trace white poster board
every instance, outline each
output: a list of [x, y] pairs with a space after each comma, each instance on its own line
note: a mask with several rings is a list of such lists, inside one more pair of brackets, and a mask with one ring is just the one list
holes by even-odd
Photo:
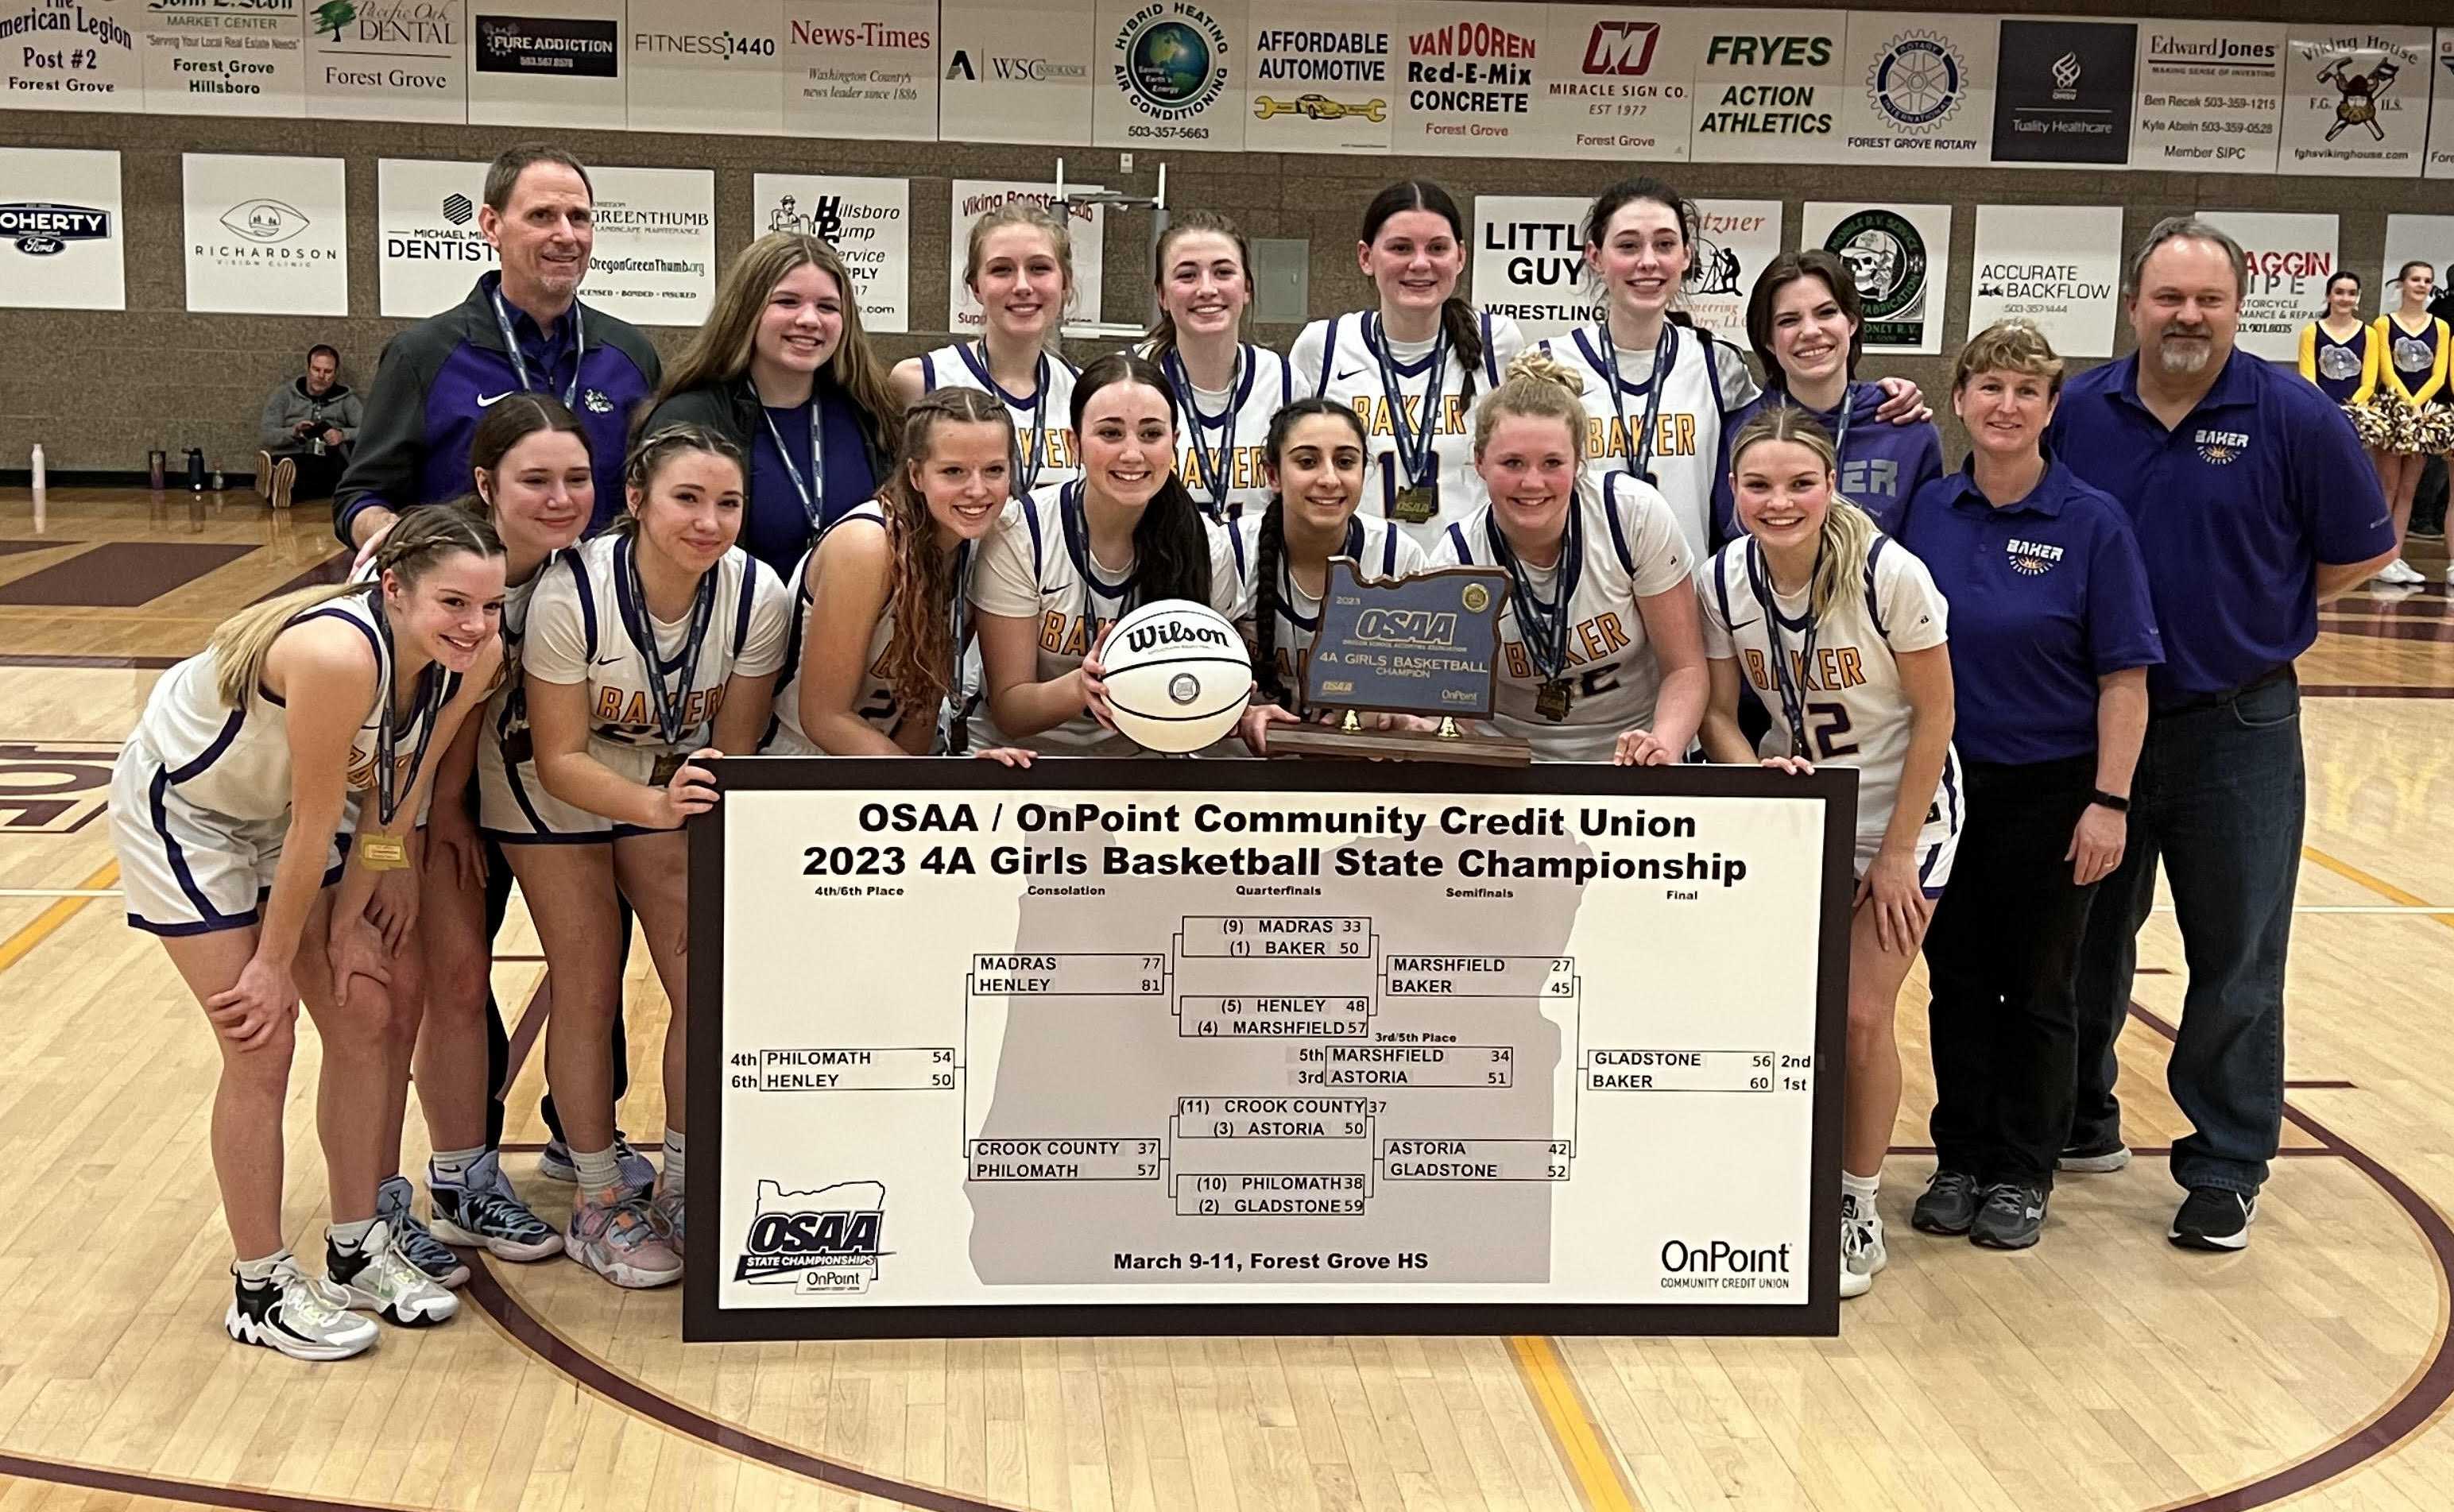
[[1531, 147], [1545, 155], [1602, 162], [1684, 163], [1691, 155], [1694, 75], [1706, 32], [1702, 12], [1667, 8], [1552, 6]]
[[1843, 71], [1841, 158], [1847, 161], [1980, 167], [1989, 161], [1992, 146], [1997, 24], [1991, 16], [1951, 16], [1930, 12], [1854, 12], [1847, 19], [1848, 53]]
[[1691, 251], [1691, 268], [1683, 282], [1683, 305], [1699, 325], [1744, 349], [1748, 346], [1744, 312], [1756, 279], [1766, 265], [1782, 252], [1784, 204], [1780, 200], [1706, 200], [1698, 201], [1700, 231]]
[[1713, 10], [1699, 13], [1707, 28], [1694, 91], [1693, 155], [1696, 161], [1803, 163], [1834, 161], [1842, 146], [1846, 12], [1800, 10]]
[[788, 231], [820, 237], [835, 247], [854, 283], [863, 327], [872, 333], [907, 332], [910, 328], [909, 279], [911, 220], [908, 179], [758, 173], [754, 177], [754, 234]]
[[1534, 113], [1543, 78], [1542, 50], [1548, 17], [1543, 6], [1508, 3], [1461, 3], [1458, 0], [1416, 0], [1397, 6], [1399, 90], [1390, 150], [1402, 153], [1486, 158], [1535, 155], [1539, 131]]
[[191, 312], [349, 315], [346, 167], [340, 158], [197, 154], [182, 154], [186, 307]]
[[1968, 302], [1967, 333], [1971, 335], [2001, 320], [2018, 318], [2037, 326], [2059, 355], [2067, 356], [2111, 356], [2122, 278], [2123, 210], [2119, 206], [1981, 205], [1976, 211], [1976, 242]]
[[2203, 211], [2202, 217], [2233, 236], [2245, 249], [2248, 274], [2236, 342], [2239, 349], [2277, 362], [2297, 363], [2299, 331], [2323, 312], [2324, 284], [2338, 267], [2339, 219], [2331, 213]]
[[1034, 7], [1027, 25], [1006, 0], [941, 0], [942, 64], [940, 68], [939, 133], [947, 141], [1078, 146], [1091, 142], [1094, 111], [1095, 0], [1048, 0]]
[[1247, 32], [1243, 0], [1101, 0], [1096, 16], [1101, 50], [1095, 70], [1094, 142], [1096, 146], [1129, 149], [1190, 149], [1234, 151], [1243, 149], [1247, 96], [1243, 82], [1243, 51]]
[[2286, 37], [2283, 26], [2243, 21], [2191, 22], [2158, 19], [2140, 23], [2136, 73], [2138, 93], [2128, 166], [2137, 169], [2199, 172], [2270, 173], [2276, 171], [2283, 93]]
[[630, 130], [774, 135], [782, 134], [786, 69], [776, 0], [627, 0], [627, 122]]
[[144, 111], [144, 73], [139, 40], [146, 23], [143, 0], [7, 0], [0, 11], [0, 108], [134, 112]]
[[120, 311], [126, 309], [120, 154], [116, 151], [0, 147], [0, 308]]
[[939, 45], [943, 30], [935, 0], [875, 0], [854, 9], [820, 0], [788, 0], [784, 8], [782, 116], [787, 135], [884, 140], [936, 140], [939, 133]]
[[306, 50], [307, 114], [324, 119], [368, 119], [457, 125], [467, 121], [468, 7], [466, 0], [325, 0], [308, 11]]
[[592, 267], [581, 288], [588, 305], [638, 325], [696, 326], [704, 319], [715, 290], [714, 173], [709, 170], [593, 168], [594, 239]]
[[497, 265], [497, 256], [477, 227], [487, 163], [380, 158], [377, 163], [378, 313], [392, 318], [423, 318], [463, 302], [479, 276]]
[[1562, 334], [1578, 325], [1589, 326], [1601, 317], [1605, 303], [1585, 275], [1581, 227], [1590, 202], [1579, 196], [1516, 196], [1485, 194], [1475, 196], [1471, 296], [1478, 311], [1516, 320], [1531, 340]]
[[2428, 137], [2433, 35], [2426, 28], [2355, 26], [2324, 30], [2296, 26], [2288, 45], [2280, 167], [2283, 172], [2334, 176], [2415, 177], [2420, 173]]
[[1856, 276], [1864, 317], [1862, 331], [1864, 351], [1932, 354], [1941, 353], [1947, 306], [1953, 207], [1946, 205], [1866, 205], [1809, 201], [1803, 209], [1801, 247], [1823, 247], [1840, 256]]
[[303, 10], [299, 0], [260, 0], [239, 9], [217, 0], [148, 0], [145, 11], [145, 109], [148, 113], [266, 117], [304, 116], [306, 108], [303, 65]]
[[1393, 62], [1393, 7], [1385, 0], [1250, 0], [1251, 41], [1247, 48], [1250, 115], [1244, 130], [1250, 151], [1382, 153], [1389, 150], [1394, 111], [1399, 91]]

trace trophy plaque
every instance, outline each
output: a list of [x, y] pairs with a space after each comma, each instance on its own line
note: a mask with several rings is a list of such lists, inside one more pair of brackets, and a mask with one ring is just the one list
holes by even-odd
[[[1499, 652], [1498, 622], [1508, 588], [1507, 575], [1498, 568], [1461, 567], [1436, 569], [1390, 581], [1364, 581], [1353, 557], [1338, 556], [1329, 561], [1318, 626], [1302, 675], [1305, 724], [1272, 727], [1267, 739], [1272, 755], [1421, 759], [1489, 765], [1522, 765], [1531, 761], [1531, 746], [1520, 739], [1465, 729], [1459, 721], [1488, 721], [1492, 716]], [[1380, 729], [1369, 714], [1401, 715], [1438, 722], [1434, 729]], [[1335, 716], [1331, 723], [1315, 722], [1323, 713]]]

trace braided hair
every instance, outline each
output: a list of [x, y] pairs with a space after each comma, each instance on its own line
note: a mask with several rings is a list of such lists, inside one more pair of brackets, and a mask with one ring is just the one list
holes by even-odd
[[730, 461], [746, 480], [748, 468], [743, 452], [732, 440], [712, 429], [694, 423], [681, 422], [663, 426], [634, 442], [625, 461], [624, 481], [631, 506], [614, 518], [606, 528], [609, 534], [635, 534], [639, 528], [639, 512], [651, 496], [654, 483], [673, 460], [686, 454], [710, 454]]
[[1364, 425], [1352, 409], [1338, 401], [1318, 395], [1297, 399], [1280, 408], [1273, 417], [1263, 450], [1274, 485], [1272, 497], [1260, 519], [1255, 552], [1255, 671], [1262, 701], [1287, 706], [1300, 697], [1299, 687], [1293, 701], [1279, 671], [1276, 645], [1281, 598], [1279, 583], [1285, 550], [1283, 492], [1276, 485], [1283, 465], [1283, 454], [1297, 423], [1312, 416], [1335, 416], [1353, 428], [1359, 447], [1369, 448]]

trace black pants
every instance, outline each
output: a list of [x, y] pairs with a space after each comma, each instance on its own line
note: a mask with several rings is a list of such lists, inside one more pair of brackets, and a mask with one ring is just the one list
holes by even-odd
[[2019, 1181], [2048, 1187], [2071, 1124], [2076, 1071], [2076, 967], [2095, 886], [2076, 887], [2065, 854], [2094, 788], [2095, 756], [2024, 765], [1965, 763], [1968, 811], [1949, 882], [1922, 946], [1931, 979], [1930, 1039], [1938, 1099], [1929, 1124], [1941, 1167], [1969, 1172], [1985, 1183]]
[[[487, 1002], [489, 1102], [487, 1142], [490, 1149], [500, 1145], [511, 1079], [510, 1042], [500, 1007], [489, 983]], [[486, 932], [490, 943], [498, 934], [507, 913], [513, 877], [501, 847], [491, 838], [484, 841], [487, 864]], [[617, 1002], [612, 1028], [612, 1082], [614, 1101], [618, 1105], [629, 1085], [626, 1029], [622, 1006]], [[553, 1139], [564, 1140], [565, 1135], [550, 1091], [541, 1099], [540, 1113]], [[627, 900], [620, 901], [621, 936], [624, 941], [625, 976], [633, 915]]]
[[2411, 523], [2413, 528], [2442, 534], [2445, 530], [2448, 512], [2449, 481], [2449, 464], [2444, 456], [2429, 458], [2425, 465], [2416, 493]]

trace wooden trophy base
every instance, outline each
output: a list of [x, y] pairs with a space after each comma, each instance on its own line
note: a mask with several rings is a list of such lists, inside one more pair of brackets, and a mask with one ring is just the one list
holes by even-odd
[[1326, 756], [1349, 758], [1427, 760], [1491, 766], [1520, 766], [1530, 764], [1533, 750], [1528, 742], [1513, 737], [1466, 734], [1451, 720], [1443, 720], [1440, 732], [1364, 729], [1351, 713], [1341, 726], [1312, 724], [1271, 728], [1267, 737], [1270, 754], [1274, 756]]

